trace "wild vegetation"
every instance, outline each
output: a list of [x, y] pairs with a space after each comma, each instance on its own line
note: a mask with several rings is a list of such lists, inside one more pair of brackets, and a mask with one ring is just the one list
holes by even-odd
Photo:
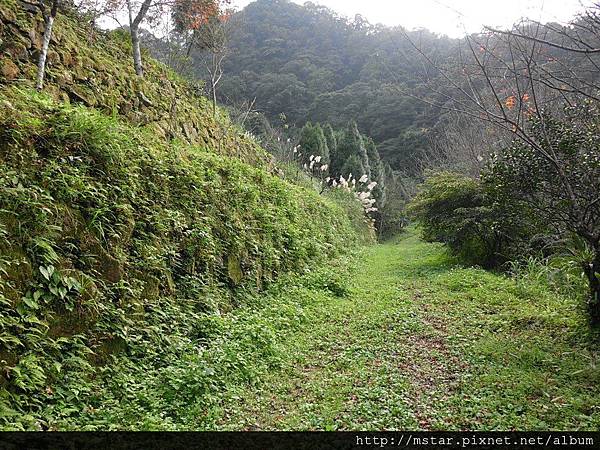
[[[424, 223], [426, 238], [445, 242], [467, 262], [495, 268], [533, 256], [542, 259], [569, 253], [589, 282], [589, 312], [593, 322], [600, 318], [600, 287], [599, 174], [597, 141], [598, 61], [597, 5], [568, 24], [542, 24], [526, 20], [509, 30], [488, 29], [462, 39], [449, 39], [422, 31], [414, 32], [370, 24], [359, 16], [349, 20], [313, 3], [300, 6], [287, 1], [259, 0], [238, 13], [239, 30], [230, 36], [231, 56], [224, 61], [225, 75], [220, 97], [235, 108], [259, 108], [267, 117], [245, 125], [262, 136], [274, 133], [268, 121], [283, 127], [283, 133], [321, 155], [322, 151], [316, 142], [325, 140], [313, 123], [357, 129], [337, 138], [334, 150], [327, 149], [328, 168], [336, 177], [363, 174], [377, 182], [377, 225], [383, 235], [392, 234], [406, 223], [405, 205], [418, 193], [417, 185], [428, 178], [411, 209], [414, 218]], [[203, 68], [190, 61], [190, 72], [203, 77]], [[373, 175], [366, 148], [374, 160], [382, 159]], [[386, 223], [395, 227], [388, 232]]]
[[[599, 429], [598, 323], [600, 319], [600, 143], [598, 101], [599, 5], [563, 25], [523, 22], [508, 30], [487, 29], [460, 39], [370, 24], [360, 16], [350, 20], [315, 4], [298, 5], [286, 0], [259, 0], [238, 13], [221, 0], [119, 1], [2, 0], [0, 7], [0, 430], [474, 429]], [[127, 15], [127, 26], [103, 32], [94, 23]]]
[[[301, 270], [320, 260], [332, 258], [356, 238], [345, 210], [315, 193], [304, 192], [256, 168], [191, 147], [155, 144], [151, 136], [84, 108], [55, 105], [51, 100], [27, 92], [7, 91], [2, 122], [2, 213], [3, 261], [2, 302], [11, 314], [2, 315], [3, 358], [11, 369], [5, 382], [4, 420], [24, 411], [33, 417], [26, 424], [42, 423], [34, 411], [70, 397], [71, 391], [55, 392], [53, 383], [92, 374], [92, 363], [104, 364], [115, 353], [130, 352], [129, 343], [153, 348], [164, 358], [170, 353], [160, 343], [165, 336], [178, 334], [163, 327], [181, 327], [182, 339], [202, 339], [197, 328], [205, 317], [229, 310], [244, 299], [242, 293], [260, 291], [280, 274]], [[360, 216], [360, 205], [352, 212]]]
[[[589, 70], [589, 65], [597, 64], [597, 48], [600, 37], [596, 31], [598, 19], [597, 4], [566, 27], [553, 24], [522, 23], [507, 31], [489, 30], [486, 34], [466, 38], [464, 44], [472, 53], [458, 64], [462, 75], [454, 73], [455, 68], [436, 67], [456, 90], [448, 99], [448, 109], [477, 119], [503, 132], [503, 138], [478, 159], [488, 162], [468, 175], [476, 179], [459, 182], [460, 175], [438, 176], [417, 196], [414, 211], [431, 239], [451, 243], [455, 251], [469, 254], [476, 262], [492, 267], [504, 262], [515, 262], [528, 257], [551, 258], [568, 254], [572, 265], [576, 265], [588, 283], [588, 312], [593, 325], [600, 320], [600, 156], [597, 146], [598, 115], [596, 93], [599, 87], [597, 73]], [[506, 68], [506, 76], [497, 80], [497, 63]], [[443, 215], [446, 222], [435, 221]], [[457, 221], [450, 223], [450, 216]]]
[[[233, 309], [263, 302], [270, 285], [287, 273], [301, 273], [332, 259], [358, 242], [369, 242], [372, 232], [361, 206], [348, 192], [319, 193], [307, 178], [307, 188], [291, 184], [271, 174], [266, 154], [221, 114], [213, 115], [207, 101], [199, 97], [177, 103], [193, 112], [182, 126], [182, 137], [163, 135], [155, 123], [139, 127], [125, 115], [109, 114], [85, 106], [112, 94], [117, 111], [147, 116], [160, 113], [160, 105], [153, 106], [154, 93], [163, 87], [152, 82], [143, 85], [149, 104], [138, 103], [129, 110], [124, 108], [129, 98], [110, 88], [89, 91], [89, 100], [70, 106], [5, 76], [0, 96], [1, 117], [0, 174], [1, 297], [3, 310], [0, 328], [2, 370], [0, 404], [2, 429], [50, 429], [75, 427], [74, 418], [91, 413], [90, 426], [103, 427], [100, 410], [125, 393], [113, 390], [120, 385], [141, 402], [148, 385], [131, 385], [130, 380], [149, 381], [149, 373], [156, 372], [155, 384], [165, 387], [159, 379], [170, 362], [199, 357], [196, 350], [222, 315]], [[203, 380], [190, 395], [203, 405], [211, 401], [197, 396], [205, 390], [208, 397], [218, 395], [217, 378], [210, 373], [223, 370], [223, 379], [247, 378], [258, 355], [246, 356], [231, 349], [206, 364], [206, 387]], [[64, 56], [49, 65], [49, 83], [57, 83], [53, 92], [60, 100], [78, 89], [82, 80], [56, 80], [54, 70], [70, 68]], [[56, 30], [64, 44], [84, 33], [65, 12]], [[2, 13], [12, 31], [31, 27], [28, 15], [8, 9]], [[166, 410], [155, 403], [155, 413], [142, 414], [142, 423], [169, 428]], [[186, 84], [154, 63], [147, 72], [150, 77], [162, 70], [163, 82], [176, 91]], [[260, 325], [235, 331], [240, 338], [248, 332], [262, 342]], [[117, 59], [107, 58], [109, 74], [122, 67]], [[120, 427], [140, 411], [106, 413], [123, 415]], [[19, 73], [27, 73], [28, 60], [16, 66]], [[251, 352], [269, 344], [251, 341]], [[130, 379], [114, 384], [117, 374]], [[236, 337], [225, 345], [243, 345]], [[119, 36], [108, 42], [118, 47]], [[233, 358], [230, 368], [223, 358]]]

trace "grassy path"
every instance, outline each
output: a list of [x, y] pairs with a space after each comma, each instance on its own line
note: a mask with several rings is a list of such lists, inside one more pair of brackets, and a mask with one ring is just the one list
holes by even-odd
[[224, 397], [219, 429], [271, 430], [345, 429], [598, 429], [600, 424], [600, 369], [598, 365], [598, 344], [593, 342], [575, 300], [566, 299], [535, 282], [519, 282], [477, 269], [454, 267], [440, 246], [424, 243], [411, 233], [394, 242], [369, 248], [354, 271], [349, 296], [329, 296], [306, 307], [307, 320], [280, 342], [281, 365], [259, 383]]

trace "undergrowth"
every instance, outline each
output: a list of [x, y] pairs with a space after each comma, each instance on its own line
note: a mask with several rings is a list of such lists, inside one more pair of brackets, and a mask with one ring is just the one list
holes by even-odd
[[[251, 307], [280, 275], [305, 272], [333, 259], [362, 239], [369, 241], [370, 231], [360, 216], [360, 207], [350, 198], [327, 199], [316, 192], [293, 185], [239, 161], [175, 141], [169, 144], [150, 133], [87, 108], [58, 104], [41, 94], [13, 88], [0, 93], [0, 304], [0, 429], [43, 429], [69, 426], [100, 409], [110, 410], [123, 402], [132, 406], [111, 422], [123, 427], [148, 409], [143, 423], [135, 422], [138, 428], [168, 428], [179, 421], [177, 410], [196, 399], [203, 406], [227, 379], [252, 379], [242, 358], [270, 360], [266, 325], [255, 324], [215, 337], [222, 328], [221, 315], [237, 308]], [[109, 421], [90, 419], [91, 426], [108, 426]], [[250, 356], [243, 352], [244, 346], [257, 350]]]
[[600, 409], [598, 332], [590, 329], [586, 321], [584, 299], [558, 293], [541, 279], [522, 277], [518, 279], [472, 267], [459, 267], [442, 245], [422, 242], [411, 228], [393, 241], [367, 248], [358, 259], [345, 296], [311, 304], [303, 308], [308, 320], [282, 342], [284, 357], [262, 384], [249, 385], [224, 400], [223, 414], [217, 430], [444, 430], [449, 431], [538, 430], [597, 430], [600, 423]]

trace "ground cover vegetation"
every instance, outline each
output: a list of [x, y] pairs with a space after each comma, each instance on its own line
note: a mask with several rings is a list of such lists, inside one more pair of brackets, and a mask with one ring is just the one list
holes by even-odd
[[[0, 7], [0, 430], [130, 430], [569, 429], [598, 429], [598, 324], [600, 320], [600, 166], [598, 94], [599, 7], [593, 5], [567, 25], [524, 21], [507, 30], [487, 29], [460, 39], [370, 24], [359, 15], [349, 20], [324, 7], [281, 0], [258, 0], [239, 12], [220, 0], [118, 1], [1, 0]], [[97, 22], [126, 13], [128, 22], [110, 31], [99, 30]]]

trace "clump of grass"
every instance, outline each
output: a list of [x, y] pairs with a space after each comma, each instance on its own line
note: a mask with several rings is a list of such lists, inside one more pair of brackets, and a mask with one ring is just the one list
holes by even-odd
[[558, 294], [568, 297], [579, 299], [583, 303], [587, 294], [586, 280], [581, 272], [581, 262], [572, 256], [567, 256], [558, 254], [548, 258], [542, 258], [531, 256], [521, 261], [515, 261], [510, 264], [509, 273], [515, 280], [519, 288], [525, 289], [533, 285], [543, 286], [551, 289]]

